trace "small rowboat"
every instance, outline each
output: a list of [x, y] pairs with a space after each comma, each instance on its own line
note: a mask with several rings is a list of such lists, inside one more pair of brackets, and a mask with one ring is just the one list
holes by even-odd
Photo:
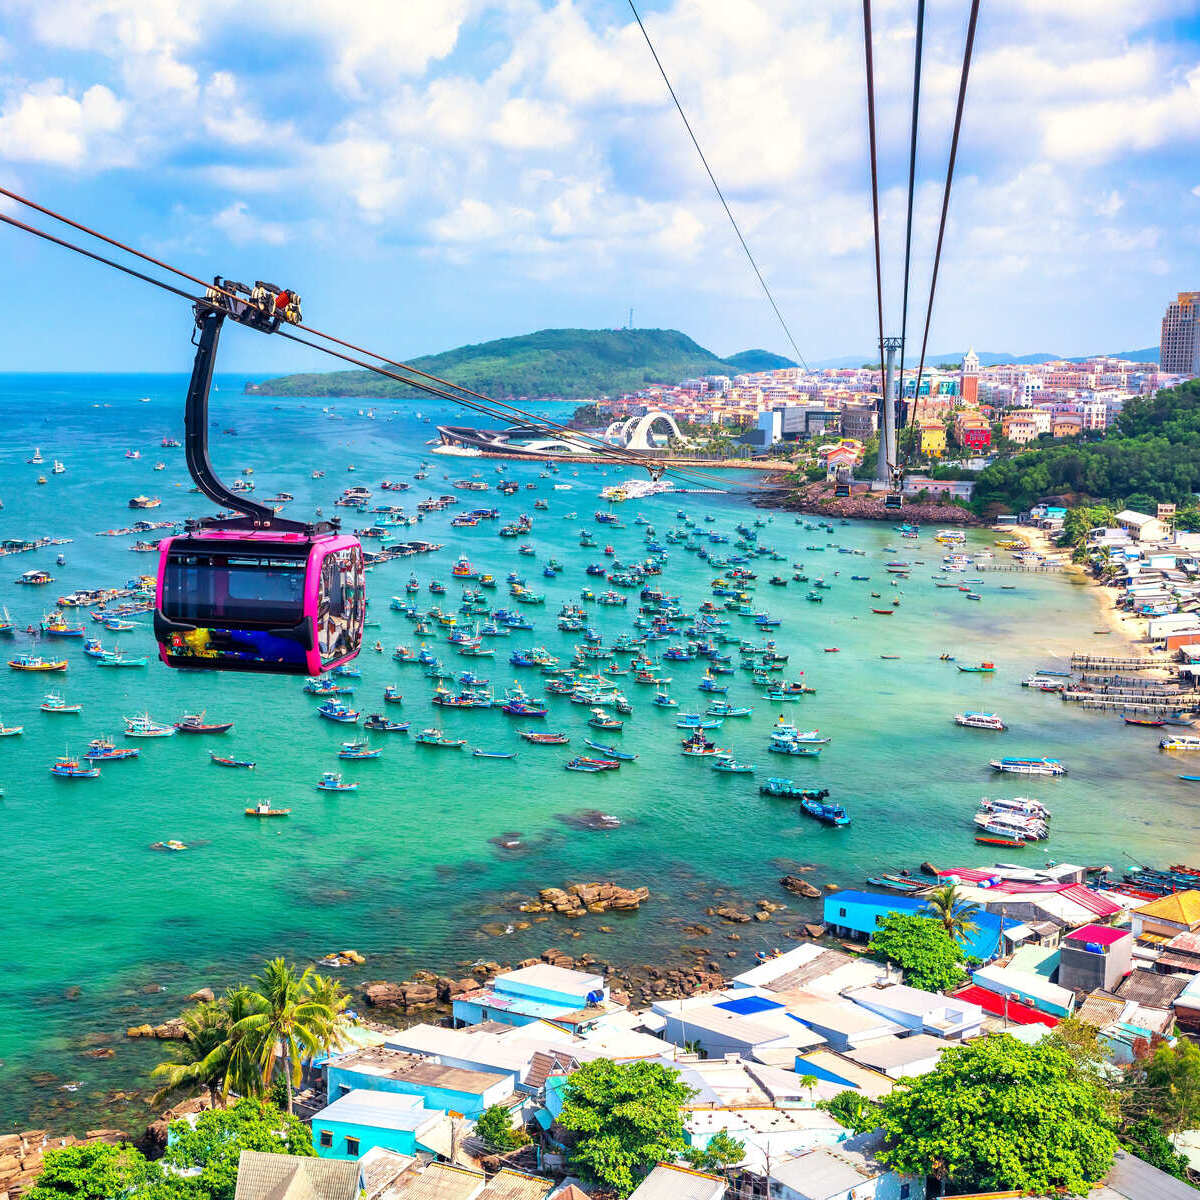
[[999, 836], [983, 834], [977, 834], [974, 840], [978, 843], [1008, 848], [1021, 848], [1028, 844], [1023, 839], [1015, 838], [1007, 838]]
[[350, 760], [361, 760], [378, 758], [383, 753], [381, 748], [372, 749], [366, 741], [358, 740], [344, 743], [338, 753], [339, 759]]
[[585, 737], [584, 742], [588, 747], [601, 753], [605, 758], [623, 761], [635, 761], [638, 757], [637, 753], [621, 750], [614, 747], [598, 743], [591, 739]]
[[565, 764], [565, 769], [573, 771], [596, 773], [606, 770], [607, 768], [592, 760], [588, 760], [580, 758], [575, 758]]
[[221, 756], [210, 750], [210, 757], [213, 763], [221, 766], [233, 768], [243, 768], [252, 769], [256, 765], [254, 761], [244, 760], [239, 760], [231, 757]]
[[1129, 716], [1123, 714], [1123, 720], [1126, 725], [1150, 727], [1151, 728], [1160, 728], [1165, 726], [1166, 722], [1164, 719], [1148, 717]]
[[482, 758], [493, 759], [515, 759], [517, 756], [515, 752], [489, 752], [478, 748], [473, 749], [473, 756]]
[[253, 807], [249, 807], [244, 810], [244, 814], [248, 817], [268, 818], [279, 817], [286, 817], [292, 812], [290, 808], [273, 809], [267, 802], [262, 802]]
[[892, 615], [895, 610], [892, 608], [880, 609], [872, 607], [871, 612], [876, 615]]
[[1200, 775], [1187, 775], [1186, 774], [1177, 776], [1180, 780], [1190, 782], [1200, 782]]
[[567, 734], [555, 732], [538, 732], [526, 730], [520, 730], [519, 736], [531, 743], [542, 745], [565, 745], [570, 741]]
[[0, 725], [0, 737], [8, 737], [17, 736], [23, 733], [23, 726], [7, 727]]

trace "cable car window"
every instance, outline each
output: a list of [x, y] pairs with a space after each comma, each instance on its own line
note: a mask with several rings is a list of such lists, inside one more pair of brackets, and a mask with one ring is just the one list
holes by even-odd
[[318, 643], [322, 662], [327, 663], [356, 652], [361, 642], [365, 608], [365, 570], [361, 550], [356, 546], [329, 553], [322, 562], [318, 602]]
[[169, 558], [164, 577], [163, 606], [165, 615], [174, 620], [202, 623], [226, 621], [264, 625], [293, 625], [302, 618], [304, 609], [305, 561], [245, 556], [187, 554]]

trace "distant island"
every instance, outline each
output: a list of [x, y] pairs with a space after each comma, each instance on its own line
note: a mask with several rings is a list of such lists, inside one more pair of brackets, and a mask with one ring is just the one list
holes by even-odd
[[[650, 384], [673, 384], [684, 378], [706, 375], [730, 375], [795, 366], [790, 359], [757, 348], [722, 359], [677, 330], [653, 329], [613, 330], [553, 329], [467, 346], [410, 360], [410, 365], [497, 399], [536, 398], [586, 399], [635, 391]], [[422, 393], [373, 372], [358, 370], [288, 375], [246, 386], [247, 392], [275, 396], [351, 397], [372, 400], [417, 398]]]

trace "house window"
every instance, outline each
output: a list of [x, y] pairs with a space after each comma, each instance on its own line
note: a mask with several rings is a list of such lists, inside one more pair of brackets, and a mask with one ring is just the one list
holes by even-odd
[[902, 1183], [900, 1189], [900, 1200], [909, 1200], [910, 1192], [910, 1184], [906, 1183]]
[[360, 1139], [347, 1136], [345, 1140], [346, 1144], [346, 1152], [353, 1157], [358, 1157], [360, 1150]]
[[319, 1145], [323, 1148], [332, 1148], [333, 1144], [333, 1135], [331, 1130], [321, 1130], [319, 1133]]
[[843, 907], [839, 909], [839, 916], [843, 918], [847, 916], [847, 909]]

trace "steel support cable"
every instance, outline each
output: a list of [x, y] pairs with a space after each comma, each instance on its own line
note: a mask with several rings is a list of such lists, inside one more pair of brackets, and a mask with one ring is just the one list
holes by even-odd
[[[878, 179], [873, 56], [873, 42], [870, 0], [863, 0], [863, 14], [870, 170], [874, 237], [874, 252], [877, 305], [878, 337], [880, 362], [881, 418], [883, 414], [882, 408], [890, 401], [886, 391], [884, 356], [882, 279]], [[880, 437], [885, 436], [886, 422], [881, 427]]]
[[980, 0], [971, 0], [971, 6], [965, 44], [951, 145], [950, 149], [926, 314], [925, 319], [917, 381], [918, 392], [923, 371], [942, 251], [963, 114], [980, 4]]
[[[195, 304], [202, 302], [203, 298], [152, 276], [0, 212], [0, 222], [102, 264]], [[410, 379], [378, 366], [343, 354], [280, 329], [282, 336], [321, 352], [354, 364], [486, 416], [510, 419], [509, 415], [417, 379]], [[657, 461], [634, 456], [602, 442], [597, 442], [597, 447], [607, 452], [609, 459], [621, 465], [635, 467], [647, 465]], [[710, 480], [691, 477], [668, 467], [662, 472], [678, 480], [702, 486], [713, 486]], [[512, 410], [525, 419], [539, 421], [535, 414]], [[163, 264], [165, 268], [188, 279], [194, 278]], [[555, 427], [578, 436], [566, 426]], [[121, 245], [101, 235], [96, 235], [112, 244]], [[150, 256], [130, 251], [149, 260]], [[203, 286], [210, 287], [201, 280], [197, 280]]]
[[[650, 469], [658, 460], [637, 451], [628, 451], [561, 424], [492, 398], [468, 388], [354, 344], [311, 326], [300, 325], [306, 332], [370, 357], [464, 395], [472, 396], [494, 407], [486, 410], [463, 402], [463, 407], [502, 420], [517, 419], [542, 424], [558, 432], [567, 434], [593, 448], [597, 453], [620, 464]], [[8, 189], [0, 187], [0, 194], [134, 256], [233, 300], [239, 300], [233, 293], [100, 232]], [[38, 234], [67, 248], [75, 249], [117, 269], [127, 270], [118, 263], [51, 236]], [[458, 402], [458, 397], [433, 388], [423, 387], [414, 378], [397, 380], [436, 396]], [[139, 272], [126, 271], [148, 282], [162, 283]], [[739, 481], [720, 480], [748, 490], [757, 490]], [[11, 221], [28, 232], [39, 233], [32, 227]], [[711, 483], [716, 481], [693, 479], [687, 482]], [[668, 472], [675, 478], [683, 478], [672, 469]], [[181, 297], [188, 294], [172, 288]]]
[[806, 361], [801, 353], [786, 321], [747, 243], [701, 147], [691, 124], [680, 102], [633, 0], [627, 0], [629, 6], [681, 119], [731, 225], [761, 287], [797, 358], [798, 363], [808, 370]]
[[[910, 270], [919, 116], [919, 105], [922, 70], [923, 35], [925, 16], [925, 0], [917, 0], [911, 123], [906, 224], [903, 279], [898, 397], [902, 404], [904, 393], [906, 333], [909, 298]], [[900, 447], [898, 434], [898, 456], [902, 462], [907, 456]], [[914, 393], [914, 410], [920, 397]]]

